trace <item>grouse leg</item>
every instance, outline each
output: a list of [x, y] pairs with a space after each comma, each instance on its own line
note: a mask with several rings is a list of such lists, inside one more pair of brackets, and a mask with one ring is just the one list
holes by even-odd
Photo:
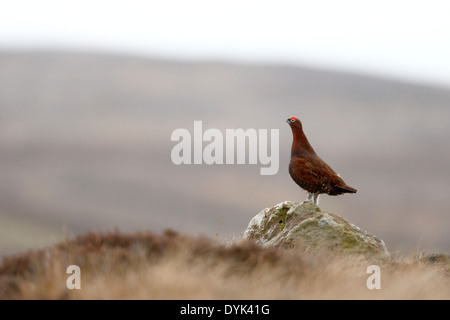
[[319, 200], [319, 195], [321, 194], [317, 193], [313, 193], [313, 203], [317, 206], [318, 206]]

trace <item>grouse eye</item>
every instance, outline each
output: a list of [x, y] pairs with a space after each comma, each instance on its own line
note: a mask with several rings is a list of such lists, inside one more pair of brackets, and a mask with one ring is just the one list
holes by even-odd
[[295, 120], [294, 119], [290, 119], [290, 122], [295, 122]]

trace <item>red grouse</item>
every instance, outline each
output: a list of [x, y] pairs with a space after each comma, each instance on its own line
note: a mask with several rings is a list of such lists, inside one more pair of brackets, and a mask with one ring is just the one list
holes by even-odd
[[293, 138], [289, 168], [290, 177], [303, 189], [309, 193], [308, 200], [318, 205], [318, 201], [319, 195], [325, 193], [334, 196], [346, 193], [356, 193], [357, 190], [347, 185], [316, 153], [308, 141], [303, 131], [301, 121], [293, 116], [292, 118], [286, 119], [292, 130]]

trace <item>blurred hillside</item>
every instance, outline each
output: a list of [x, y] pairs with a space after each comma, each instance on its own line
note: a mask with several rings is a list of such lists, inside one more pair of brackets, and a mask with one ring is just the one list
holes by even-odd
[[[338, 172], [348, 184], [358, 189], [358, 194], [335, 197], [321, 196], [320, 208], [335, 212], [384, 240], [390, 250], [416, 248], [442, 250], [450, 250], [449, 222], [450, 156], [449, 143], [450, 89], [415, 85], [357, 75], [287, 66], [245, 65], [212, 62], [194, 63], [97, 54], [45, 52], [2, 52], [0, 60], [0, 255], [52, 243], [63, 237], [91, 230], [111, 230], [116, 227], [125, 232], [144, 230], [156, 232], [169, 228], [189, 234], [222, 235], [237, 235], [245, 229], [250, 219], [262, 209], [286, 200], [301, 201], [307, 197], [288, 176], [287, 169], [292, 137], [286, 118], [295, 115], [302, 120], [305, 132], [318, 154]], [[258, 128], [280, 128], [280, 170], [277, 176], [259, 176], [260, 165], [190, 165], [174, 166], [169, 155], [175, 143], [170, 141], [171, 132], [179, 127], [193, 131], [193, 120], [203, 120], [203, 128]]]

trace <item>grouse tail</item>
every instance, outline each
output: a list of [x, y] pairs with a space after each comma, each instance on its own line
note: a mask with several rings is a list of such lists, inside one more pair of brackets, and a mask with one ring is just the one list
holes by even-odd
[[335, 188], [341, 191], [343, 192], [341, 193], [356, 193], [357, 191], [357, 190], [353, 188], [346, 185], [344, 186], [335, 186]]

